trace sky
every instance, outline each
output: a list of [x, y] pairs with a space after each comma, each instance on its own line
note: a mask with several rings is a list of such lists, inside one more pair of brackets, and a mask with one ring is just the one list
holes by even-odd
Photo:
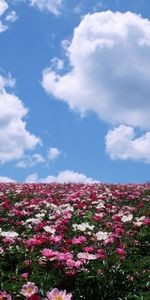
[[150, 181], [150, 0], [23, 0], [0, 0], [0, 182], [8, 182], [12, 181], [29, 183], [74, 182], [89, 183], [93, 182], [114, 183], [142, 183]]

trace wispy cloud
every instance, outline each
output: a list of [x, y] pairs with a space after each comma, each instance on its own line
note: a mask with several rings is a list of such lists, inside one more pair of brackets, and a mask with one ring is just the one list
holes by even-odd
[[28, 1], [32, 7], [33, 6], [34, 6], [38, 8], [42, 11], [48, 11], [57, 16], [61, 14], [61, 11], [63, 6], [64, 0], [28, 0]]

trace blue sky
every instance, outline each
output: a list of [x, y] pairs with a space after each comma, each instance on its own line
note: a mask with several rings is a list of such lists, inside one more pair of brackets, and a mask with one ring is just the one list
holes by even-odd
[[39, 182], [67, 181], [82, 182], [90, 182], [96, 180], [102, 182], [116, 183], [145, 182], [150, 180], [150, 46], [150, 5], [149, 0], [105, 0], [101, 1], [91, 0], [0, 0], [0, 154], [0, 181]]

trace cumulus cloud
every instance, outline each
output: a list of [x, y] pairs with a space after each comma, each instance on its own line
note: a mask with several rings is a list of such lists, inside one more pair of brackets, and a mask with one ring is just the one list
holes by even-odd
[[60, 183], [66, 183], [70, 182], [75, 183], [90, 183], [95, 182], [97, 181], [91, 178], [92, 177], [87, 177], [87, 176], [81, 173], [76, 172], [69, 170], [64, 170], [66, 171], [62, 171], [56, 176], [54, 176], [50, 175], [45, 178], [38, 178], [38, 174], [36, 173], [31, 174], [26, 178], [26, 182], [29, 183], [51, 183], [55, 182]]
[[36, 6], [42, 11], [46, 10], [52, 13], [57, 16], [61, 14], [62, 5], [64, 1], [65, 0], [28, 0], [29, 2], [32, 6]]
[[150, 29], [150, 21], [130, 12], [124, 13], [108, 11], [85, 15], [78, 27], [74, 29], [73, 37], [66, 51], [67, 60], [69, 60], [69, 71], [62, 75], [52, 69], [52, 67], [45, 69], [43, 72], [42, 84], [47, 93], [51, 94], [58, 99], [67, 102], [70, 108], [79, 112], [82, 116], [89, 111], [93, 111], [98, 114], [99, 118], [113, 124], [125, 124], [131, 126], [138, 126], [145, 129], [150, 128], [149, 116], [150, 110]]
[[58, 148], [54, 147], [51, 147], [48, 151], [48, 159], [52, 161], [58, 158], [61, 153], [61, 152]]
[[149, 163], [150, 163], [150, 132], [147, 132], [143, 135], [139, 137], [136, 137], [136, 134], [134, 130], [131, 126], [120, 125], [120, 126], [114, 129], [109, 131], [106, 136], [106, 150], [112, 159], [120, 159], [124, 160], [131, 159], [137, 161], [143, 161]]
[[14, 180], [8, 177], [4, 176], [0, 176], [0, 183], [14, 182], [16, 182]]
[[4, 163], [11, 160], [21, 158], [25, 150], [34, 149], [36, 145], [40, 143], [40, 139], [34, 135], [29, 132], [26, 128], [26, 123], [23, 118], [26, 116], [28, 111], [24, 106], [21, 100], [15, 95], [7, 91], [7, 87], [12, 87], [15, 82], [10, 76], [6, 78], [0, 75], [0, 138], [0, 163]]
[[40, 154], [36, 153], [32, 155], [24, 155], [24, 157], [16, 164], [16, 168], [17, 167], [23, 168], [32, 167], [38, 164], [43, 163], [45, 162], [45, 158]]

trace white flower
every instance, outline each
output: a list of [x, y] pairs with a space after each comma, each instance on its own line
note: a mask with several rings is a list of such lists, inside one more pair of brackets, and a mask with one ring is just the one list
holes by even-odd
[[147, 217], [143, 216], [139, 218], [138, 217], [134, 219], [136, 219], [136, 222], [134, 222], [134, 225], [139, 226], [141, 226], [142, 225], [144, 220], [146, 220], [144, 219]]
[[105, 204], [104, 206], [105, 202], [101, 200], [101, 202], [100, 200], [97, 206], [97, 209], [101, 208], [105, 208]]
[[8, 231], [2, 231], [0, 234], [2, 235], [0, 236], [6, 237], [15, 238], [19, 236], [19, 234], [17, 232], [11, 231], [6, 232]]
[[89, 225], [89, 223], [87, 222], [79, 224], [73, 224], [73, 226], [72, 226], [74, 231], [78, 230], [83, 231], [87, 230], [85, 229], [93, 230], [94, 229], [94, 225]]
[[41, 218], [45, 217], [45, 213], [39, 213], [35, 215], [37, 219], [38, 218]]
[[26, 220], [25, 223], [26, 224], [27, 223], [31, 223], [35, 225], [40, 223], [40, 220], [36, 218], [30, 218]]
[[46, 226], [42, 228], [44, 229], [44, 230], [49, 233], [54, 234], [56, 230], [50, 226]]
[[81, 259], [93, 260], [97, 259], [97, 256], [95, 254], [91, 254], [84, 252], [79, 252], [77, 255], [78, 258]]
[[121, 218], [122, 222], [128, 222], [132, 220], [133, 219], [133, 215], [131, 214], [126, 215], [128, 216], [125, 215]]
[[107, 240], [110, 234], [110, 233], [105, 232], [101, 231], [100, 231], [96, 233], [97, 240]]

